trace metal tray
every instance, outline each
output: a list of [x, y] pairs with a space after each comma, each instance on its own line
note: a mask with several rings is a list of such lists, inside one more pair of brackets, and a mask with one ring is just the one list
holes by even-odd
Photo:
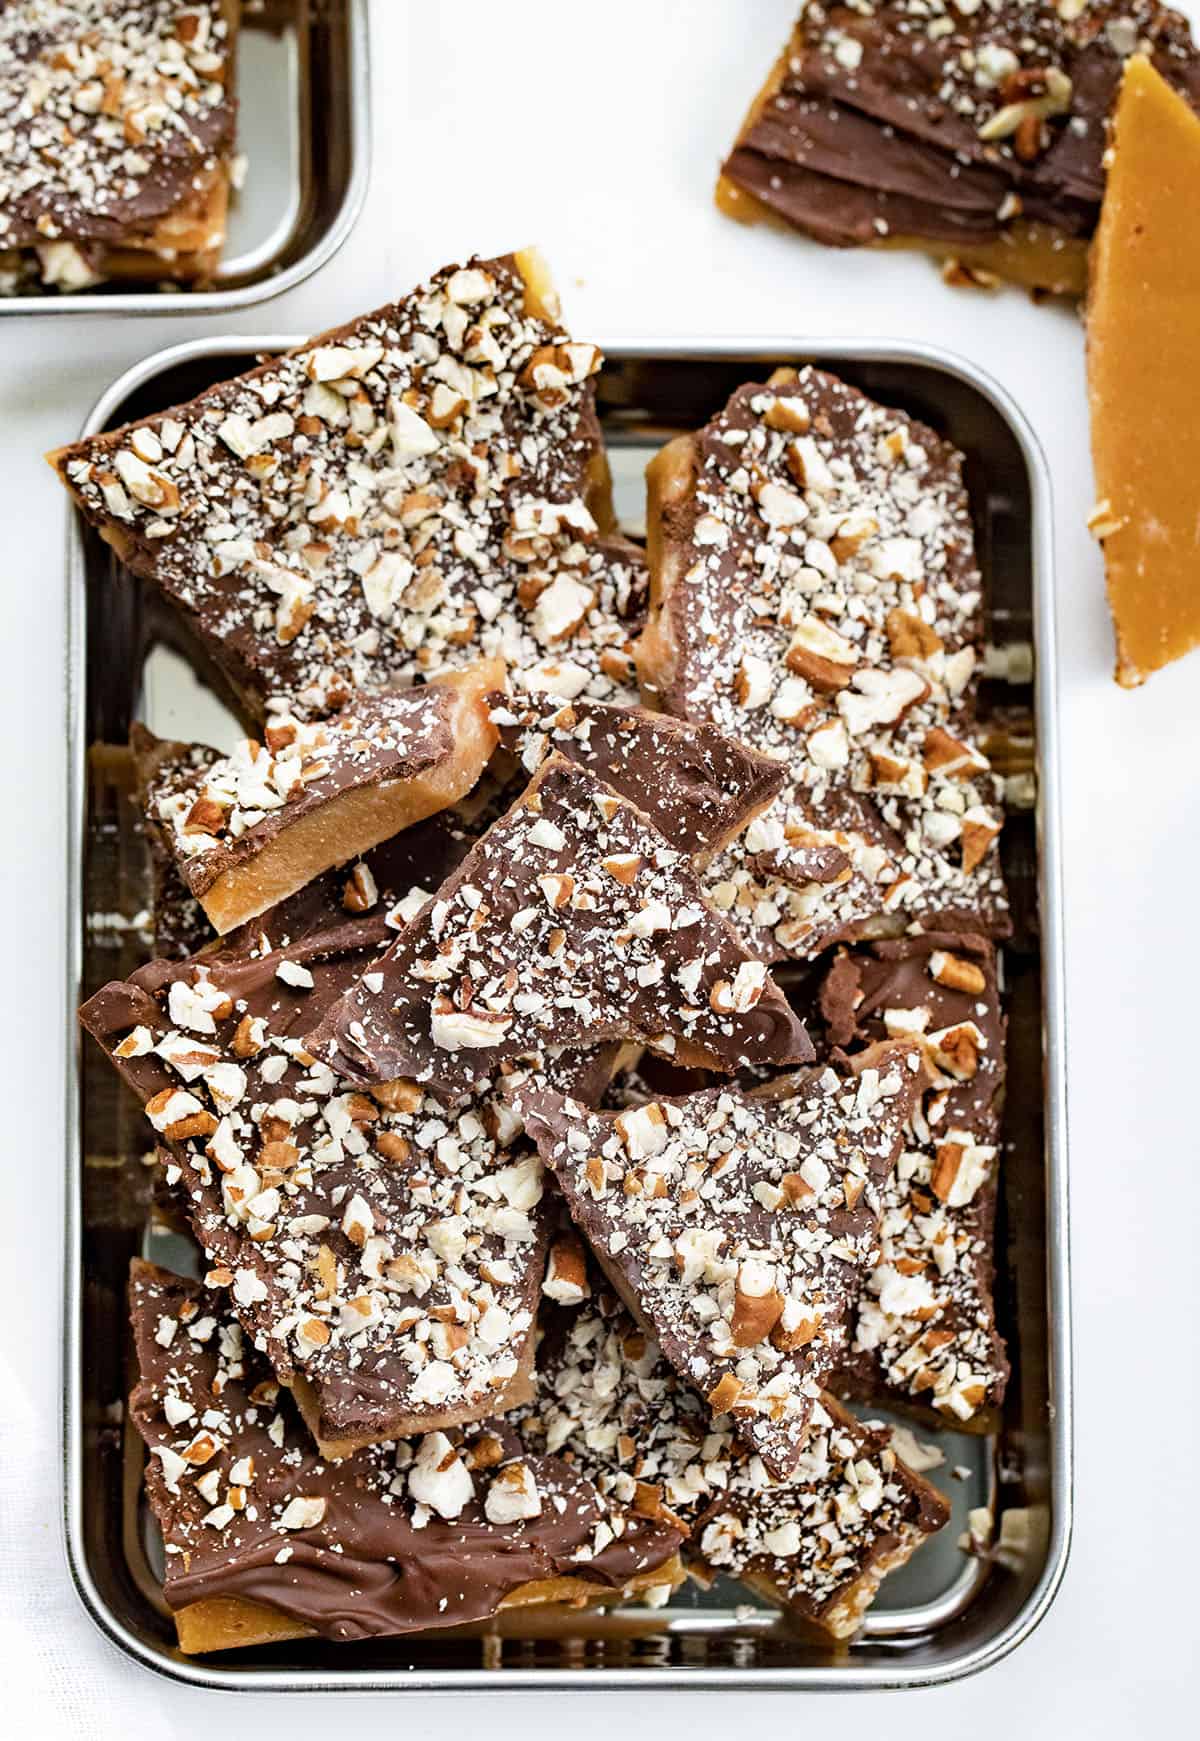
[[237, 86], [240, 97], [237, 150], [249, 159], [245, 186], [231, 198], [227, 242], [214, 287], [203, 290], [104, 287], [78, 294], [32, 293], [0, 298], [0, 315], [118, 315], [216, 312], [247, 307], [294, 287], [333, 257], [351, 231], [364, 203], [370, 169], [367, 0], [243, 0], [237, 56]]
[[[1056, 719], [1049, 488], [1044, 461], [1021, 414], [997, 386], [969, 365], [928, 347], [781, 338], [683, 349], [651, 341], [610, 355], [598, 392], [624, 523], [637, 531], [644, 461], [668, 437], [705, 421], [739, 383], [784, 362], [813, 360], [934, 425], [964, 451], [989, 608], [990, 676], [982, 691], [1013, 795], [1004, 849], [1017, 927], [1003, 955], [1010, 1028], [1008, 1094], [997, 1256], [997, 1306], [1014, 1370], [998, 1433], [988, 1438], [919, 1425], [918, 1436], [941, 1444], [946, 1464], [933, 1475], [955, 1504], [950, 1526], [886, 1583], [859, 1639], [841, 1654], [799, 1643], [777, 1614], [730, 1585], [682, 1594], [665, 1610], [506, 1617], [502, 1630], [334, 1645], [318, 1640], [197, 1660], [181, 1657], [158, 1583], [158, 1535], [140, 1496], [141, 1446], [123, 1419], [131, 1368], [123, 1298], [129, 1258], [140, 1252], [177, 1265], [187, 1248], [154, 1224], [143, 1120], [96, 1049], [69, 1048], [64, 1403], [65, 1527], [70, 1568], [83, 1602], [101, 1629], [131, 1656], [169, 1676], [198, 1685], [259, 1690], [699, 1687], [757, 1689], [844, 1689], [932, 1684], [979, 1670], [1011, 1650], [1045, 1614], [1061, 1579], [1069, 1549], [1072, 1457]], [[71, 1005], [145, 958], [146, 856], [122, 788], [122, 755], [88, 755], [95, 743], [122, 745], [135, 716], [161, 733], [229, 745], [238, 728], [171, 640], [170, 619], [75, 514], [70, 523], [68, 974]], [[180, 401], [297, 338], [207, 338], [163, 351], [124, 375], [101, 399], [83, 429], [87, 435]], [[966, 1557], [956, 1545], [970, 1507], [1025, 1514], [1026, 1547], [992, 1562]]]

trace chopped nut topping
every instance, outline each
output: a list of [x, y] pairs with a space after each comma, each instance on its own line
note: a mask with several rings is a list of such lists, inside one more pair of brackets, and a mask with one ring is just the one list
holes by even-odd
[[[756, 1095], [720, 1088], [606, 1115], [535, 1087], [519, 1092], [518, 1107], [587, 1239], [622, 1278], [676, 1370], [696, 1384], [714, 1409], [736, 1408], [740, 1432], [776, 1473], [787, 1472], [802, 1445], [821, 1376], [836, 1365], [847, 1343], [847, 1310], [878, 1258], [877, 1219], [884, 1188], [918, 1084], [921, 1056], [915, 1045], [898, 1043], [874, 1053], [857, 1078], [844, 1079], [831, 1069], [792, 1079]], [[783, 1187], [798, 1176], [803, 1195]]]
[[827, 1395], [815, 1398], [808, 1440], [788, 1480], [774, 1482], [759, 1458], [746, 1456], [736, 1437], [736, 1417], [707, 1412], [739, 1404], [740, 1381], [728, 1372], [705, 1401], [678, 1377], [653, 1341], [637, 1333], [610, 1297], [601, 1294], [574, 1314], [542, 1374], [534, 1415], [548, 1449], [563, 1452], [602, 1489], [646, 1516], [674, 1517], [691, 1530], [685, 1553], [699, 1574], [719, 1572], [769, 1583], [778, 1601], [836, 1638], [853, 1633], [883, 1574], [883, 1566], [898, 1564], [949, 1515], [943, 1500], [898, 1459], [887, 1431], [864, 1428]]
[[[526, 311], [526, 283], [512, 258], [441, 271], [411, 295], [232, 382], [215, 387], [169, 417], [179, 436], [168, 450], [162, 417], [67, 449], [57, 458], [61, 474], [87, 516], [115, 532], [128, 563], [203, 627], [233, 681], [263, 718], [312, 719], [342, 707], [351, 690], [381, 690], [460, 668], [482, 655], [503, 657], [522, 690], [636, 701], [631, 673], [613, 678], [613, 655], [625, 656], [644, 607], [646, 573], [636, 546], [599, 535], [592, 509], [602, 451], [591, 405], [598, 354]], [[147, 437], [163, 449], [141, 494], [171, 492], [171, 518], [125, 487], [118, 472]], [[452, 292], [465, 281], [486, 288], [481, 300], [465, 305]], [[119, 496], [103, 480], [115, 475]]]
[[[784, 792], [705, 870], [705, 890], [766, 958], [811, 955], [866, 922], [921, 923], [950, 909], [1003, 932], [1007, 924], [1003, 883], [992, 847], [1000, 828], [1000, 784], [969, 736], [981, 621], [981, 593], [959, 455], [930, 431], [881, 407], [832, 377], [807, 369], [739, 390], [691, 444], [690, 458], [669, 447], [658, 461], [667, 495], [687, 484], [687, 511], [663, 521], [654, 616], [639, 649], [643, 678], [657, 688], [668, 711], [713, 725], [773, 758], [788, 773]], [[762, 516], [763, 480], [785, 476], [803, 489], [804, 520]], [[807, 406], [812, 431], [796, 438], [780, 427], [776, 406]]]
[[[132, 1418], [151, 1452], [145, 1476], [148, 1498], [164, 1532], [167, 1599], [178, 1609], [210, 1597], [243, 1597], [248, 1574], [259, 1600], [288, 1614], [302, 1600], [305, 1623], [334, 1640], [401, 1633], [485, 1617], [532, 1578], [577, 1579], [580, 1595], [650, 1578], [661, 1567], [664, 1589], [673, 1581], [669, 1566], [685, 1530], [675, 1519], [601, 1491], [581, 1469], [550, 1451], [528, 1413], [494, 1418], [482, 1426], [430, 1431], [416, 1439], [370, 1445], [339, 1461], [323, 1456], [310, 1440], [292, 1395], [270, 1382], [267, 1362], [228, 1308], [228, 1299], [140, 1262], [133, 1265], [130, 1300], [141, 1377], [131, 1399]], [[187, 1318], [208, 1325], [203, 1340], [171, 1345], [158, 1326]], [[348, 1610], [345, 1589], [361, 1593]]]

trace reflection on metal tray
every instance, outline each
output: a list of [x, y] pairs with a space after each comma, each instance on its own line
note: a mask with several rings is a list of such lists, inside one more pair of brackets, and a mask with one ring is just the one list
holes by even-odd
[[[544, 1615], [523, 1611], [472, 1635], [429, 1635], [338, 1646], [315, 1640], [197, 1660], [180, 1656], [155, 1569], [162, 1548], [140, 1495], [141, 1446], [123, 1420], [130, 1375], [123, 1287], [130, 1257], [139, 1252], [179, 1266], [191, 1249], [155, 1220], [142, 1117], [95, 1048], [71, 1058], [67, 1094], [79, 1117], [69, 1155], [65, 1404], [66, 1526], [72, 1569], [86, 1607], [110, 1638], [146, 1664], [195, 1684], [263, 1689], [686, 1685], [841, 1689], [940, 1682], [995, 1661], [1030, 1631], [1049, 1605], [1065, 1567], [1072, 1497], [1064, 1104], [1048, 485], [1042, 460], [1015, 408], [965, 365], [925, 348], [778, 340], [681, 351], [652, 344], [611, 354], [599, 383], [600, 411], [613, 462], [618, 513], [633, 532], [642, 511], [641, 471], [662, 441], [705, 420], [739, 383], [786, 362], [821, 361], [878, 399], [918, 414], [965, 451], [993, 647], [981, 699], [994, 745], [1011, 744], [1037, 778], [1037, 808], [1013, 809], [1003, 839], [1016, 928], [1003, 960], [1009, 1019], [1009, 1078], [997, 1254], [997, 1309], [1014, 1370], [998, 1433], [986, 1438], [918, 1421], [917, 1436], [942, 1448], [945, 1464], [931, 1473], [955, 1505], [952, 1523], [886, 1583], [860, 1637], [842, 1653], [799, 1642], [779, 1616], [733, 1585], [684, 1589], [666, 1609]], [[161, 606], [73, 516], [69, 536], [71, 724], [70, 960], [72, 1004], [146, 957], [147, 863], [129, 802], [127, 757], [89, 747], [123, 744], [134, 717], [161, 733], [229, 745], [237, 725], [179, 651]], [[161, 353], [118, 380], [87, 421], [88, 434], [180, 401], [296, 338], [198, 340]], [[1025, 1547], [993, 1564], [964, 1556], [957, 1543], [972, 1506], [1023, 1513]]]
[[79, 294], [31, 293], [0, 298], [0, 315], [146, 314], [214, 312], [251, 306], [298, 284], [333, 257], [352, 229], [366, 194], [370, 153], [367, 0], [243, 0], [237, 55], [238, 150], [248, 161], [245, 186], [231, 197], [226, 248], [213, 285], [203, 290], [105, 287]]

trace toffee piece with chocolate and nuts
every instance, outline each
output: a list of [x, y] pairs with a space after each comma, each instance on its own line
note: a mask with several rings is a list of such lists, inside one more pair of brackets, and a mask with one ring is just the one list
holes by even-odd
[[0, 22], [0, 294], [39, 289], [71, 293], [104, 283], [191, 284], [212, 278], [224, 243], [235, 134], [234, 60], [241, 0], [4, 0]]
[[731, 1073], [744, 1063], [803, 1063], [813, 1055], [806, 1033], [762, 963], [752, 958], [728, 923], [705, 903], [687, 854], [670, 845], [644, 814], [588, 769], [556, 753], [547, 758], [516, 805], [489, 830], [391, 949], [308, 1034], [312, 1054], [352, 1081], [372, 1083], [407, 1074], [446, 1096], [469, 1091], [505, 1059], [552, 1045], [584, 1045], [610, 1040], [638, 1041], [678, 1059]]
[[855, 5], [806, 0], [786, 49], [752, 106], [720, 177], [717, 202], [731, 215], [749, 221], [766, 216], [830, 244], [918, 247], [943, 259], [950, 282], [987, 284], [1003, 278], [1050, 292], [1083, 295], [1087, 281], [1087, 248], [1098, 221], [1111, 116], [1126, 60], [1136, 53], [1150, 54], [1161, 75], [1200, 110], [1200, 63], [1185, 18], [1154, 0], [988, 0], [967, 6], [948, 0], [856, 0]]
[[992, 1286], [1005, 1028], [997, 987], [995, 950], [984, 937], [947, 933], [858, 946], [840, 955], [829, 968], [819, 991], [819, 1008], [829, 1045], [854, 1052], [887, 1037], [916, 1043], [922, 1055], [921, 1089], [894, 1171], [880, 1189], [879, 1258], [861, 1294], [839, 1383], [871, 1401], [915, 1405], [955, 1425], [986, 1431], [994, 1422], [1008, 1380], [1008, 1361], [996, 1325]]
[[900, 930], [950, 915], [1002, 935], [1009, 925], [996, 844], [1001, 826], [999, 784], [973, 739], [973, 701], [982, 644], [982, 594], [960, 453], [929, 429], [818, 370], [808, 368], [737, 389], [722, 412], [698, 433], [671, 442], [648, 467], [652, 609], [636, 653], [645, 691], [668, 713], [711, 724], [782, 763], [788, 782], [775, 804], [704, 871], [705, 892], [765, 959], [814, 956], [840, 938]]
[[549, 1327], [534, 1419], [523, 1431], [528, 1443], [536, 1426], [548, 1451], [563, 1454], [602, 1491], [648, 1517], [689, 1528], [683, 1554], [690, 1571], [705, 1583], [719, 1573], [735, 1578], [787, 1612], [790, 1624], [817, 1643], [844, 1642], [857, 1630], [885, 1575], [906, 1562], [926, 1537], [944, 1526], [950, 1510], [939, 1492], [905, 1466], [890, 1444], [889, 1432], [865, 1427], [824, 1392], [813, 1400], [808, 1441], [786, 1480], [775, 1480], [741, 1441], [733, 1416], [713, 1417], [698, 1392], [683, 1381], [655, 1343], [584, 1272], [574, 1297]]
[[737, 1429], [774, 1475], [787, 1476], [797, 1465], [824, 1376], [839, 1363], [847, 1343], [848, 1319], [864, 1279], [877, 1261], [880, 1202], [916, 1092], [919, 1054], [913, 1045], [885, 1044], [863, 1055], [856, 1076], [819, 1069], [747, 1094], [729, 1086], [612, 1113], [594, 1112], [533, 1085], [518, 1092], [516, 1106], [556, 1178], [573, 1218], [621, 1295], [682, 1378], [696, 1387], [715, 1414], [731, 1413]]
[[164, 1590], [184, 1652], [195, 1653], [318, 1635], [344, 1642], [483, 1620], [503, 1608], [558, 1602], [574, 1606], [655, 1594], [662, 1600], [680, 1580], [677, 1553], [683, 1531], [601, 1492], [584, 1471], [531, 1442], [507, 1419], [365, 1448], [342, 1462], [325, 1458], [310, 1441], [296, 1407], [230, 1309], [229, 1296], [137, 1261], [130, 1277], [130, 1303], [140, 1376], [130, 1400], [130, 1414], [149, 1451], [145, 1485], [166, 1546]]
[[233, 1311], [288, 1386], [325, 1454], [342, 1456], [362, 1444], [479, 1419], [527, 1395], [534, 1313], [544, 1254], [542, 1166], [508, 1110], [483, 1098], [447, 1110], [411, 1081], [382, 1084], [372, 1095], [352, 1091], [307, 1050], [300, 1035], [378, 953], [383, 914], [347, 915], [344, 923], [298, 938], [255, 936], [253, 926], [190, 963], [156, 962], [99, 990], [80, 1017], [141, 1101], [155, 1138], [173, 1156], [167, 1178], [209, 1263], [209, 1278], [230, 1288]]
[[636, 700], [629, 650], [645, 597], [644, 563], [637, 546], [605, 535], [612, 521], [608, 469], [592, 402], [600, 351], [569, 337], [539, 258], [528, 252], [445, 269], [409, 295], [166, 413], [57, 451], [49, 459], [83, 512], [133, 572], [160, 588], [255, 722], [280, 711], [311, 718], [342, 708], [354, 690], [391, 688], [494, 656], [506, 660], [514, 685], [570, 698]]
[[274, 720], [262, 739], [243, 740], [228, 757], [216, 757], [200, 747], [161, 745], [142, 729], [135, 740], [147, 814], [160, 842], [217, 931], [223, 934], [296, 892], [333, 865], [347, 862], [464, 797], [475, 787], [498, 740], [487, 698], [504, 676], [502, 663], [491, 660], [406, 691], [362, 695], [328, 721]]
[[779, 763], [712, 728], [643, 709], [582, 701], [560, 707], [534, 699], [522, 705], [514, 698], [501, 697], [492, 711], [502, 743], [531, 777], [550, 754], [557, 754], [588, 768], [647, 815], [671, 845], [686, 852], [695, 861], [703, 861], [741, 833], [771, 803], [785, 784], [786, 771]]

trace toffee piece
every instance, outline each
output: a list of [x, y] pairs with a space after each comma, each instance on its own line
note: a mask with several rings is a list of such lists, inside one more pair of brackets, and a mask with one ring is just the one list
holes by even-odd
[[228, 757], [215, 757], [203, 748], [162, 745], [142, 728], [134, 740], [148, 820], [218, 933], [225, 933], [290, 895], [330, 867], [347, 861], [461, 799], [477, 782], [498, 740], [486, 699], [504, 673], [499, 661], [487, 661], [411, 690], [356, 697], [343, 712], [326, 721], [277, 720], [267, 727], [264, 741], [245, 739]]
[[211, 278], [221, 255], [233, 162], [236, 110], [233, 67], [241, 0], [8, 0], [0, 10], [0, 130], [5, 142], [0, 169], [0, 295], [34, 288], [69, 293], [107, 282], [188, 284]]
[[718, 205], [746, 222], [764, 216], [830, 244], [916, 247], [943, 259], [950, 282], [994, 283], [1000, 277], [1049, 292], [1081, 295], [1087, 283], [1087, 245], [1100, 215], [1108, 121], [1126, 60], [1137, 50], [1151, 53], [1162, 75], [1200, 108], [1200, 67], [1185, 19], [1153, 0], [1007, 0], [961, 8], [938, 0], [864, 0], [851, 6], [808, 0], [780, 59], [750, 110], [718, 184]]
[[850, 1078], [825, 1067], [748, 1093], [722, 1086], [681, 1098], [656, 1100], [615, 1114], [587, 1110], [576, 1101], [532, 1088], [520, 1091], [516, 1105], [584, 1235], [619, 1293], [681, 1377], [697, 1389], [715, 1414], [731, 1413], [738, 1431], [776, 1477], [796, 1469], [825, 1376], [840, 1364], [859, 1291], [879, 1259], [878, 1225], [883, 1193], [917, 1089], [918, 1051], [910, 1044], [883, 1045], [864, 1054]]
[[786, 1611], [790, 1624], [817, 1643], [840, 1642], [854, 1636], [882, 1581], [948, 1520], [950, 1510], [941, 1494], [905, 1465], [890, 1444], [890, 1432], [864, 1426], [825, 1392], [813, 1404], [809, 1436], [792, 1473], [782, 1482], [772, 1479], [760, 1457], [747, 1453], [729, 1416], [712, 1419], [702, 1399], [681, 1380], [654, 1342], [584, 1278], [580, 1309], [563, 1313], [548, 1337], [540, 1368], [535, 1425], [540, 1426], [548, 1452], [561, 1452], [604, 1493], [666, 1523], [674, 1519], [690, 1527], [684, 1556], [693, 1574], [705, 1582], [718, 1572], [735, 1578]]
[[132, 1420], [148, 1447], [145, 1487], [166, 1547], [164, 1594], [175, 1615], [180, 1647], [193, 1653], [318, 1634], [339, 1642], [480, 1621], [503, 1608], [558, 1602], [580, 1604], [651, 1594], [662, 1600], [681, 1579], [676, 1556], [682, 1532], [602, 1494], [583, 1472], [531, 1444], [505, 1419], [364, 1449], [344, 1461], [331, 1461], [311, 1444], [294, 1404], [229, 1308], [229, 1296], [135, 1260], [131, 1270], [130, 1302], [140, 1377], [129, 1402]]
[[584, 701], [560, 707], [525, 703], [501, 696], [492, 713], [502, 744], [532, 777], [549, 754], [556, 753], [587, 768], [645, 813], [669, 842], [695, 860], [707, 858], [739, 834], [769, 805], [783, 787], [787, 773], [779, 764], [706, 725], [696, 725], [638, 707], [621, 707]]
[[1005, 1030], [997, 989], [995, 951], [986, 939], [959, 934], [935, 934], [853, 948], [832, 963], [820, 989], [819, 1004], [830, 1045], [854, 1050], [875, 1045], [884, 1036], [919, 1044], [922, 1054], [922, 1087], [894, 1171], [880, 1191], [879, 1258], [862, 1291], [838, 1385], [874, 1401], [915, 1405], [957, 1428], [990, 1429], [1008, 1383], [1008, 1363], [996, 1323], [992, 1288]]
[[1128, 62], [1119, 98], [1107, 185], [1092, 263], [1087, 322], [1091, 437], [1098, 499], [1088, 523], [1102, 545], [1116, 641], [1116, 680], [1129, 688], [1200, 643], [1200, 587], [1197, 580], [1196, 494], [1200, 452], [1195, 420], [1197, 315], [1200, 299], [1200, 228], [1195, 191], [1200, 183], [1200, 117], [1169, 84], [1162, 63], [1139, 54]]
[[351, 1081], [369, 1083], [408, 1075], [446, 1096], [468, 1091], [505, 1059], [549, 1046], [594, 1045], [607, 1040], [640, 1041], [677, 1059], [730, 1072], [743, 1062], [800, 1063], [813, 1055], [807, 1036], [762, 963], [751, 958], [726, 922], [705, 903], [685, 852], [668, 843], [644, 814], [588, 769], [556, 753], [547, 758], [514, 808], [494, 824], [384, 957], [309, 1032], [308, 1049]]
[[646, 694], [673, 715], [708, 723], [779, 761], [788, 771], [784, 793], [705, 871], [705, 891], [767, 958], [812, 956], [840, 938], [928, 923], [947, 914], [1003, 935], [1009, 924], [996, 844], [1002, 821], [998, 782], [972, 736], [973, 700], [982, 641], [982, 595], [960, 454], [931, 430], [821, 371], [780, 371], [765, 385], [743, 385], [704, 430], [670, 443], [648, 467], [652, 611], [636, 653]]
[[599, 350], [569, 338], [539, 256], [527, 252], [443, 270], [407, 296], [160, 415], [57, 451], [49, 459], [85, 516], [135, 574], [156, 584], [224, 676], [248, 718], [316, 717], [343, 707], [353, 691], [393, 688], [489, 657], [504, 657], [515, 685], [560, 695], [635, 700], [627, 651], [645, 599], [644, 563], [636, 547], [613, 537], [608, 468], [592, 401]]
[[173, 1157], [166, 1176], [216, 1277], [231, 1290], [232, 1309], [288, 1386], [325, 1455], [343, 1455], [365, 1443], [450, 1426], [501, 1411], [528, 1394], [533, 1320], [545, 1244], [541, 1165], [506, 1106], [485, 1097], [447, 1109], [411, 1082], [389, 1081], [369, 1095], [351, 1091], [307, 1050], [300, 1036], [376, 956], [389, 931], [383, 907], [322, 927], [317, 910], [327, 896], [313, 884], [274, 915], [309, 913], [310, 928], [267, 936], [257, 921], [190, 963], [155, 962], [103, 988], [82, 1008], [81, 1020], [143, 1103], [154, 1137]]

